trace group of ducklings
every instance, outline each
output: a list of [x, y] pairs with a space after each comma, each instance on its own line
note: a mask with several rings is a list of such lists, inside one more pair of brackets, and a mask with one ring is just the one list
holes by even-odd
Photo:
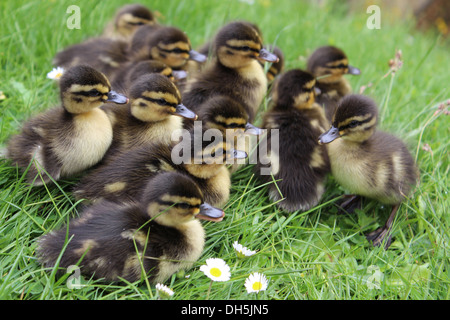
[[[57, 53], [53, 63], [66, 69], [59, 81], [61, 106], [49, 110], [28, 121], [8, 144], [8, 157], [25, 172], [29, 183], [40, 185], [83, 174], [74, 189], [74, 198], [86, 200], [89, 205], [68, 226], [39, 238], [37, 251], [40, 262], [47, 267], [64, 267], [80, 264], [82, 272], [98, 279], [137, 281], [144, 275], [154, 282], [162, 282], [179, 270], [190, 268], [202, 253], [206, 233], [197, 218], [220, 222], [224, 216], [223, 207], [229, 199], [231, 174], [237, 168], [225, 164], [247, 157], [248, 148], [225, 140], [227, 129], [239, 132], [238, 140], [246, 134], [259, 135], [259, 142], [268, 148], [253, 168], [260, 182], [276, 181], [267, 186], [270, 199], [287, 212], [310, 209], [320, 202], [327, 174], [331, 173], [339, 184], [356, 195], [375, 199], [394, 206], [386, 225], [366, 236], [377, 245], [390, 243], [389, 231], [397, 208], [408, 194], [417, 177], [417, 169], [405, 145], [395, 137], [376, 130], [377, 108], [373, 100], [364, 96], [351, 94], [351, 87], [343, 75], [361, 73], [350, 65], [343, 50], [329, 46], [319, 48], [309, 58], [306, 70], [296, 69], [285, 71], [281, 48], [263, 45], [261, 30], [254, 24], [244, 21], [233, 21], [220, 28], [214, 38], [198, 51], [193, 50], [186, 34], [177, 28], [159, 24], [150, 10], [139, 3], [122, 7], [112, 22], [108, 24], [103, 35], [72, 46]], [[172, 158], [178, 143], [186, 138], [176, 129], [187, 129], [190, 161], [178, 163]], [[212, 142], [194, 138], [196, 121], [202, 121], [201, 135], [210, 129], [219, 131], [224, 138]], [[272, 106], [263, 115], [262, 130], [253, 125], [263, 99], [269, 91]], [[271, 147], [271, 140], [280, 142], [276, 152]], [[352, 196], [342, 207], [356, 202]], [[278, 135], [278, 140], [270, 139], [272, 134]], [[271, 63], [265, 72], [264, 62]]]

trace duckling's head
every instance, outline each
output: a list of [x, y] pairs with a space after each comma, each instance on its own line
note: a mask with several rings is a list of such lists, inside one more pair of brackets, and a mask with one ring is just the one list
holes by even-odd
[[105, 75], [89, 66], [83, 65], [79, 65], [71, 68], [64, 72], [59, 81], [61, 101], [64, 108], [70, 113], [77, 114], [87, 112], [95, 108], [99, 107], [103, 104], [108, 101], [120, 104], [128, 103], [128, 98], [111, 90], [111, 86], [109, 81]]
[[309, 72], [298, 69], [292, 69], [282, 74], [275, 82], [272, 91], [272, 99], [277, 108], [281, 108], [285, 109], [289, 108], [306, 109], [311, 107], [314, 103], [316, 94], [318, 89], [315, 87], [316, 83], [315, 77]]
[[224, 213], [221, 209], [215, 208], [204, 202], [202, 192], [196, 184], [191, 178], [184, 174], [175, 172], [161, 172], [149, 181], [142, 195], [142, 201], [145, 205], [147, 213], [158, 223], [165, 226], [174, 227], [180, 226], [197, 218], [217, 222], [223, 219]]
[[262, 41], [259, 30], [251, 23], [244, 21], [237, 21], [229, 23], [220, 29], [215, 38], [215, 42], [214, 46], [216, 51], [216, 55], [221, 64], [228, 68], [237, 69], [245, 67], [256, 59], [271, 62], [277, 62], [278, 58], [276, 55], [263, 48]]
[[248, 134], [258, 135], [263, 131], [248, 122], [249, 117], [242, 104], [228, 96], [217, 96], [211, 98], [204, 102], [199, 112], [199, 119], [201, 119], [206, 127], [220, 130], [225, 136], [227, 130], [238, 131], [240, 130]]
[[158, 60], [175, 69], [182, 68], [187, 62], [190, 59], [200, 62], [206, 61], [207, 57], [191, 49], [191, 44], [186, 34], [176, 27], [159, 27], [155, 29], [151, 26], [143, 26], [137, 31], [133, 37], [130, 48], [132, 54], [136, 57], [148, 57]]
[[339, 48], [332, 46], [324, 46], [315, 50], [308, 60], [307, 65], [307, 70], [319, 78], [320, 82], [327, 83], [331, 83], [339, 81], [344, 74], [360, 75], [361, 71], [357, 68], [349, 65], [348, 59], [345, 53]]
[[131, 114], [136, 118], [145, 122], [153, 122], [165, 120], [171, 115], [175, 115], [194, 120], [197, 118], [197, 115], [181, 103], [181, 96], [179, 91], [172, 81], [164, 75], [157, 73], [150, 73], [142, 76], [132, 83], [130, 90], [131, 110]]
[[122, 35], [126, 37], [131, 37], [135, 33], [138, 28], [144, 25], [152, 25], [156, 23], [155, 17], [150, 10], [146, 7], [142, 5], [138, 4], [130, 4], [122, 7], [118, 10], [115, 16], [114, 25], [117, 32]]
[[175, 145], [172, 151], [172, 161], [177, 164], [182, 164], [189, 173], [198, 178], [207, 179], [213, 176], [227, 164], [233, 163], [235, 159], [244, 159], [248, 157], [246, 151], [235, 150], [233, 146], [234, 141], [228, 142], [225, 135], [218, 129], [207, 128], [203, 127], [199, 129], [194, 125], [193, 129], [183, 134], [180, 139]]
[[362, 142], [366, 140], [375, 132], [377, 123], [378, 112], [376, 104], [371, 98], [361, 95], [352, 94], [344, 97], [340, 102], [333, 118], [332, 127], [326, 132], [319, 137], [319, 143], [322, 144], [329, 143], [340, 137], [345, 140], [356, 142]]
[[266, 75], [269, 83], [273, 82], [276, 76], [283, 72], [284, 66], [284, 55], [280, 48], [276, 46], [268, 45], [269, 46], [264, 46], [265, 49], [274, 54], [278, 57], [278, 61], [272, 63], [267, 71]]

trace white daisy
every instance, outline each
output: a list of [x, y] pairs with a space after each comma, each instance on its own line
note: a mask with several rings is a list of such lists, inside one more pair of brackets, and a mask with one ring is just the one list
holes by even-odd
[[212, 280], [215, 281], [226, 281], [230, 280], [230, 268], [226, 263], [225, 261], [219, 258], [211, 258], [206, 260], [206, 265], [202, 265], [200, 268], [200, 272], [201, 271]]
[[60, 67], [55, 67], [57, 68], [53, 68], [48, 74], [47, 72], [47, 78], [54, 80], [58, 80], [63, 74], [64, 72], [64, 68]]
[[236, 252], [237, 256], [240, 258], [246, 258], [256, 254], [256, 251], [251, 250], [246, 247], [243, 246], [236, 241], [233, 243], [233, 247]]
[[267, 278], [263, 274], [255, 272], [248, 277], [245, 282], [245, 286], [248, 293], [254, 293], [252, 292], [258, 293], [258, 292], [266, 290], [268, 285], [268, 281]]
[[167, 286], [160, 283], [159, 283], [155, 285], [157, 292], [160, 297], [166, 299], [166, 298], [170, 298], [174, 293], [171, 289], [167, 287]]

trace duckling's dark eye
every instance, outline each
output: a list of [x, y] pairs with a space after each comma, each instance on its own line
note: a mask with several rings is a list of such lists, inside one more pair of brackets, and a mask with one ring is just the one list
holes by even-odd
[[97, 90], [94, 89], [87, 92], [88, 97], [89, 96], [94, 97], [102, 95], [102, 93], [101, 93]]
[[249, 51], [252, 49], [248, 46], [242, 46], [240, 49], [240, 50], [245, 51]]
[[176, 48], [172, 50], [173, 53], [182, 54], [180, 53], [184, 53], [187, 51], [177, 48]]
[[227, 125], [227, 128], [234, 129], [239, 127], [239, 125], [235, 123], [231, 123]]
[[181, 209], [186, 210], [190, 208], [191, 206], [190, 204], [186, 203], [178, 203], [176, 206]]
[[354, 120], [352, 121], [348, 124], [349, 129], [350, 128], [353, 128], [357, 126], [358, 125], [358, 121]]

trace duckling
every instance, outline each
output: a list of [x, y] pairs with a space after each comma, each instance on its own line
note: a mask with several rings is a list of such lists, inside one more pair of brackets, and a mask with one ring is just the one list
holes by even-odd
[[113, 128], [113, 141], [105, 157], [104, 162], [113, 157], [118, 153], [145, 144], [150, 141], [168, 144], [172, 142], [172, 135], [175, 130], [181, 130], [183, 126], [182, 118], [187, 119], [191, 121], [197, 119], [197, 115], [182, 104], [180, 93], [172, 81], [165, 76], [157, 73], [152, 73], [141, 76], [133, 82], [129, 91], [130, 102], [126, 105], [118, 106], [111, 104], [107, 104], [102, 107], [110, 118]]
[[267, 78], [257, 60], [263, 60], [271, 62], [276, 62], [278, 58], [273, 54], [269, 52], [262, 47], [262, 41], [260, 36], [256, 29], [250, 23], [243, 21], [236, 21], [228, 24], [221, 28], [214, 39], [214, 57], [204, 69], [188, 79], [187, 83], [182, 93], [183, 104], [197, 112], [194, 106], [198, 106], [214, 95], [222, 95], [232, 97], [242, 104], [249, 116], [249, 121], [253, 123], [257, 111], [262, 101], [267, 90]]
[[[88, 66], [81, 65], [68, 69], [59, 80], [61, 105], [35, 117], [24, 124], [21, 133], [12, 137], [8, 146], [8, 157], [19, 167], [26, 171], [28, 181], [38, 185], [62, 178], [71, 177], [80, 173], [98, 163], [103, 157], [112, 142], [112, 126], [105, 112], [99, 108], [107, 101], [122, 104], [128, 101], [126, 97], [111, 90], [111, 86], [105, 75]], [[42, 180], [36, 178], [39, 174]]]
[[336, 111], [331, 128], [319, 137], [319, 143], [328, 145], [328, 151], [330, 159], [332, 174], [340, 185], [356, 195], [373, 199], [385, 204], [394, 206], [385, 225], [367, 235], [368, 240], [373, 242], [374, 246], [379, 246], [386, 239], [385, 248], [390, 245], [391, 238], [389, 234], [396, 213], [401, 202], [405, 200], [418, 178], [418, 170], [405, 144], [397, 138], [389, 134], [376, 130], [378, 113], [376, 103], [371, 99], [365, 96], [351, 94], [342, 99]]
[[203, 192], [205, 201], [217, 207], [222, 207], [229, 199], [231, 180], [226, 165], [230, 159], [247, 157], [246, 153], [232, 149], [226, 142], [218, 130], [210, 129], [203, 129], [199, 132], [195, 130], [185, 132], [178, 141], [174, 141], [169, 145], [165, 143], [151, 143], [126, 151], [114, 158], [114, 162], [98, 167], [83, 177], [74, 189], [74, 197], [79, 200], [84, 199], [90, 202], [97, 202], [101, 200], [119, 201], [123, 202], [134, 201], [142, 191], [142, 184], [151, 177], [162, 171], [177, 171], [189, 175], [197, 184]]
[[206, 62], [206, 57], [191, 48], [191, 44], [186, 34], [178, 28], [169, 26], [161, 26], [156, 28], [152, 26], [142, 26], [135, 34], [132, 39], [129, 50], [130, 60], [137, 61], [150, 59], [159, 60], [175, 70], [183, 70], [188, 60], [191, 59], [200, 62]]
[[339, 100], [344, 96], [351, 93], [352, 89], [348, 81], [343, 76], [344, 74], [357, 75], [361, 73], [360, 69], [349, 65], [348, 59], [345, 53], [339, 48], [332, 46], [324, 46], [315, 50], [308, 60], [307, 65], [307, 70], [313, 74], [317, 79], [317, 85], [321, 92], [318, 96], [316, 100], [318, 104], [322, 105], [325, 109], [326, 116], [330, 123], [337, 107]]
[[173, 273], [191, 268], [203, 252], [205, 240], [205, 231], [199, 219], [217, 222], [223, 219], [224, 213], [221, 209], [215, 208], [204, 201], [201, 190], [190, 177], [177, 172], [165, 172], [157, 175], [142, 186], [143, 190], [141, 200], [131, 204], [121, 204], [105, 201], [89, 207], [82, 212], [80, 217], [72, 220], [67, 227], [49, 233], [38, 239], [37, 255], [40, 263], [47, 267], [67, 268], [72, 265], [79, 265], [82, 274], [92, 278], [115, 282], [123, 279], [129, 282], [136, 282], [147, 276], [151, 283], [164, 283]]
[[174, 70], [162, 62], [157, 60], [145, 60], [141, 61], [131, 61], [123, 65], [114, 75], [111, 80], [111, 84], [113, 88], [122, 92], [126, 92], [130, 90], [131, 83], [143, 75], [153, 73], [158, 73], [163, 75], [167, 77], [176, 84], [176, 82], [187, 77], [187, 73], [182, 70]]
[[152, 12], [146, 7], [142, 5], [138, 4], [130, 4], [122, 7], [116, 12], [114, 19], [107, 24], [103, 32], [103, 36], [108, 38], [129, 41], [140, 26], [147, 25], [152, 25], [157, 24], [156, 20]]
[[[323, 110], [315, 101], [315, 90], [316, 80], [311, 73], [298, 69], [293, 69], [282, 74], [274, 84], [272, 96], [272, 106], [263, 116], [263, 128], [268, 130], [265, 139], [261, 142], [261, 146], [267, 146], [258, 158], [258, 163], [254, 166], [255, 174], [261, 182], [268, 183], [275, 180], [276, 184], [268, 184], [269, 198], [277, 202], [277, 206], [287, 212], [293, 212], [299, 210], [306, 211], [318, 204], [324, 191], [324, 185], [327, 175], [330, 171], [330, 166], [326, 148], [317, 143], [317, 136], [326, 130], [328, 124]], [[273, 142], [278, 143], [278, 147], [274, 146]]]

